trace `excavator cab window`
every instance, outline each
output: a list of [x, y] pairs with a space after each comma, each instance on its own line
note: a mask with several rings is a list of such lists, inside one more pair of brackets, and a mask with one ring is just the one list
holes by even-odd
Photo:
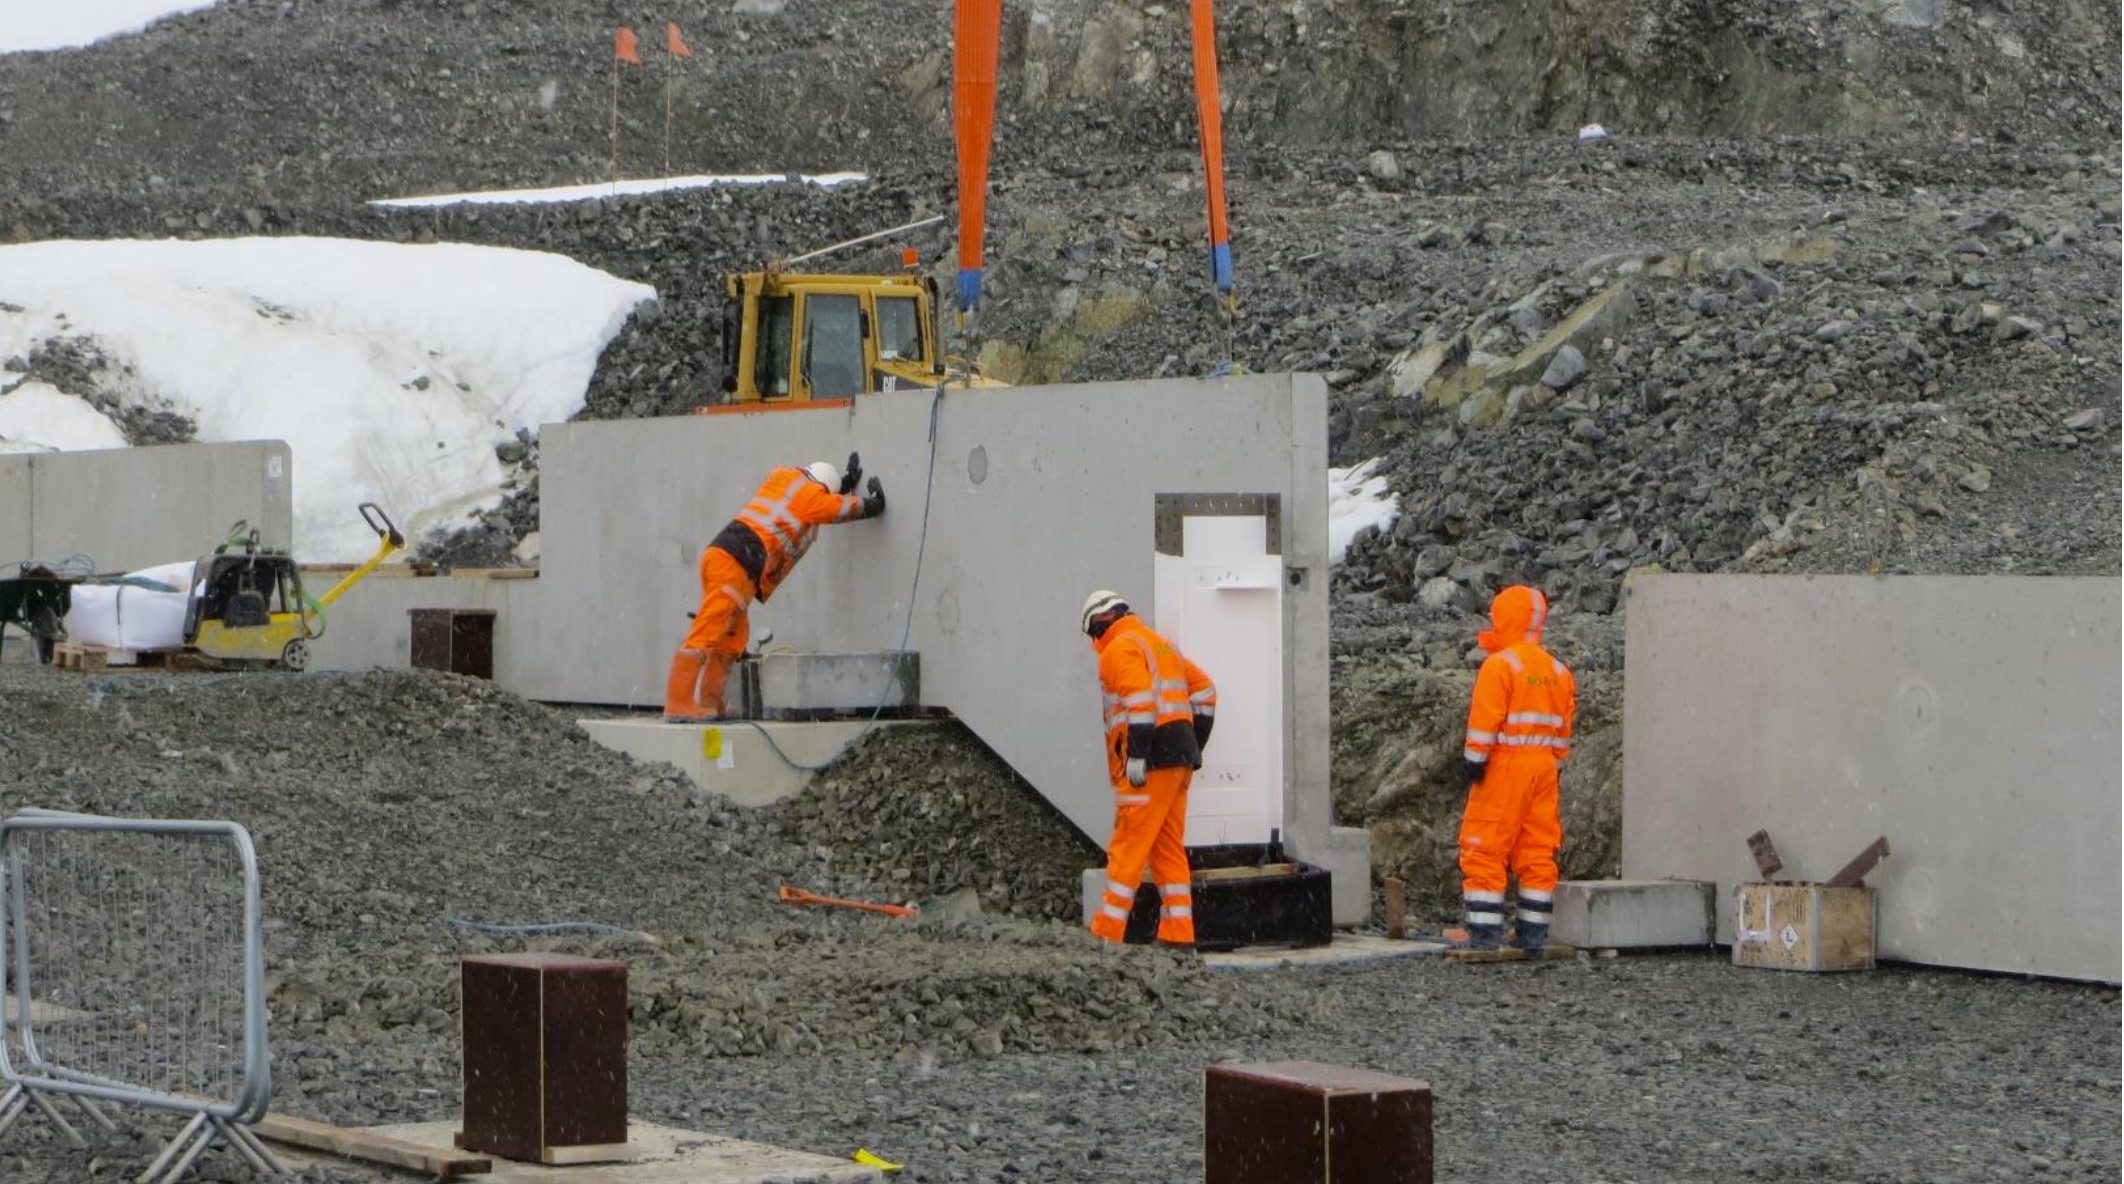
[[808, 296], [805, 311], [804, 375], [813, 399], [847, 398], [866, 392], [862, 310], [860, 296], [815, 294]]
[[880, 297], [875, 300], [879, 338], [880, 360], [924, 361], [918, 299], [911, 297]]
[[794, 298], [790, 296], [761, 296], [758, 301], [759, 339], [756, 343], [754, 385], [762, 399], [785, 399], [791, 395], [790, 364], [794, 317]]

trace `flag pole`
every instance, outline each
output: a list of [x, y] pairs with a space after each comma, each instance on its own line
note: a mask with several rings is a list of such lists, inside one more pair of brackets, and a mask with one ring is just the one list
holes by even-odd
[[663, 144], [663, 158], [664, 174], [668, 177], [671, 173], [670, 150], [670, 138], [672, 118], [672, 76], [667, 72], [664, 89], [665, 107], [665, 114]]
[[619, 131], [618, 117], [620, 57], [615, 49], [612, 64], [611, 112], [611, 141], [608, 177], [610, 183], [616, 187], [617, 152]]

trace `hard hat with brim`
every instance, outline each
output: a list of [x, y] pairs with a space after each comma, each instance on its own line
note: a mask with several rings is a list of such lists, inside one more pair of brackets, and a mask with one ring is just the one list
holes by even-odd
[[1085, 601], [1080, 616], [1080, 628], [1088, 634], [1091, 629], [1092, 622], [1098, 617], [1117, 610], [1124, 612], [1129, 611], [1129, 606], [1119, 593], [1109, 590], [1100, 590], [1092, 593]]

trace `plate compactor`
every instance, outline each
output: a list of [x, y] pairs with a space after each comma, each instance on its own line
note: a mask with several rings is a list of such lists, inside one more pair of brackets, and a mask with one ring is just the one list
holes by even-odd
[[240, 520], [223, 543], [196, 564], [193, 581], [194, 593], [186, 610], [184, 645], [220, 666], [236, 668], [272, 666], [300, 672], [310, 663], [309, 642], [324, 635], [324, 610], [405, 545], [403, 536], [379, 506], [363, 502], [359, 511], [380, 540], [376, 553], [317, 599], [305, 593], [296, 559], [285, 550], [261, 546], [259, 531]]

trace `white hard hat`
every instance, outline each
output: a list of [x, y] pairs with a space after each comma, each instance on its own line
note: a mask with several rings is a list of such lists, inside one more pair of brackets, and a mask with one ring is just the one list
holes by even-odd
[[1129, 607], [1127, 603], [1119, 593], [1109, 590], [1100, 590], [1092, 593], [1085, 601], [1080, 616], [1080, 628], [1089, 635], [1093, 620], [1097, 617], [1117, 609], [1126, 612]]
[[810, 476], [831, 490], [839, 490], [843, 477], [842, 470], [832, 462], [821, 460], [813, 462], [807, 466], [806, 471]]

